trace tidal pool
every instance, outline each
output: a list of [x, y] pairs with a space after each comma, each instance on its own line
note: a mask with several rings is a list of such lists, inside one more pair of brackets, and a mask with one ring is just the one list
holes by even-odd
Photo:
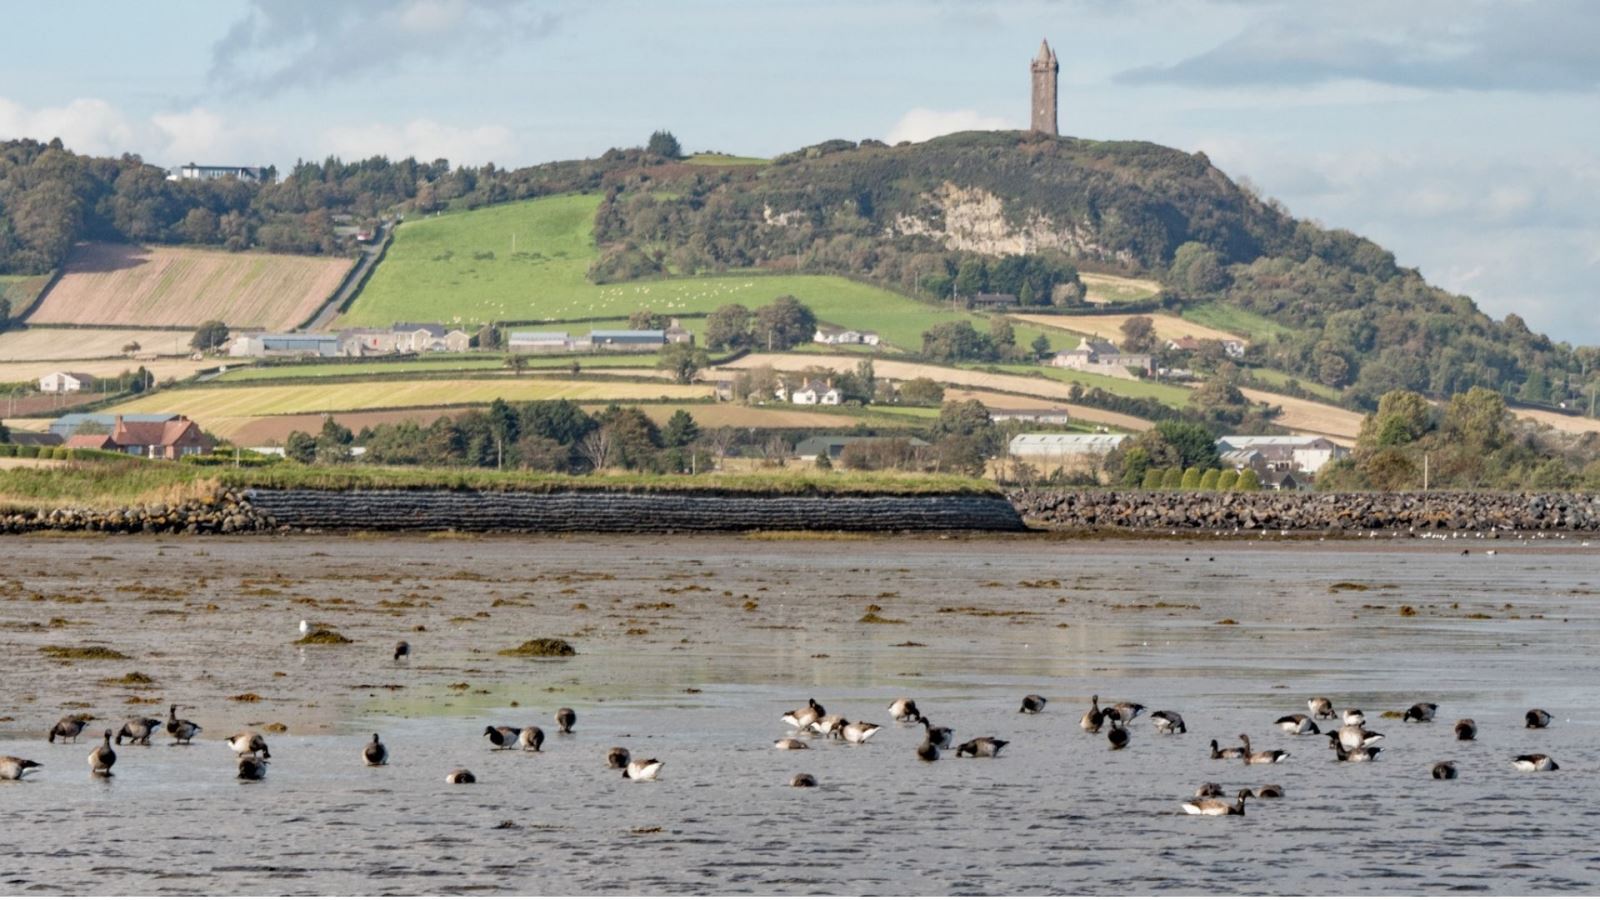
[[[45, 764], [21, 783], [0, 781], [0, 884], [6, 893], [1174, 893], [1593, 893], [1600, 870], [1595, 646], [1600, 646], [1600, 551], [1575, 541], [1520, 545], [1390, 543], [1098, 542], [1031, 536], [1001, 538], [646, 537], [478, 538], [352, 536], [267, 539], [4, 538], [0, 579], [0, 752]], [[1337, 764], [1323, 737], [1288, 737], [1272, 724], [1318, 694], [1364, 710], [1385, 751], [1373, 764]], [[112, 779], [89, 776], [90, 734], [138, 713], [164, 717], [170, 703], [206, 729], [192, 746], [121, 747]], [[811, 697], [843, 716], [885, 726], [860, 747], [811, 737], [811, 751], [774, 751], [782, 714]], [[1077, 727], [1091, 695], [1181, 712], [1189, 734], [1161, 737], [1141, 715], [1124, 752]], [[961, 741], [988, 734], [1012, 741], [999, 759], [916, 759], [921, 727], [894, 723], [885, 707], [904, 695]], [[1287, 797], [1250, 803], [1245, 818], [1184, 817], [1179, 804], [1208, 780], [1228, 789], [1281, 783]], [[249, 725], [265, 733], [273, 760], [264, 782], [240, 783], [224, 738]], [[1275, 767], [1209, 759], [1209, 740], [1235, 746], [1239, 734], [1292, 755]], [[666, 762], [659, 782], [630, 784], [603, 759], [613, 744]], [[491, 751], [485, 725], [543, 727], [544, 752]], [[498, 654], [533, 637], [564, 637], [577, 656], [531, 660]], [[77, 745], [45, 742], [51, 724], [68, 713], [95, 717]], [[1440, 704], [1436, 722], [1414, 725], [1381, 716], [1422, 700]], [[1528, 751], [1552, 754], [1561, 771], [1521, 775], [1509, 760]], [[301, 619], [352, 640], [331, 646], [297, 646]], [[359, 751], [375, 730], [390, 748], [389, 767], [363, 767]], [[126, 659], [55, 659], [48, 647], [105, 647]], [[563, 705], [578, 710], [576, 734], [557, 736], [552, 713]], [[1556, 722], [1541, 732], [1522, 728], [1526, 708], [1548, 708]], [[1477, 742], [1455, 742], [1450, 725], [1463, 716], [1478, 721]], [[1432, 781], [1433, 762], [1456, 760], [1460, 780]], [[1017, 713], [1026, 693], [1050, 698], [1041, 715]], [[473, 769], [477, 785], [444, 784], [455, 766]], [[795, 772], [815, 774], [820, 788], [788, 788]], [[408, 662], [390, 658], [399, 639], [412, 645]]]

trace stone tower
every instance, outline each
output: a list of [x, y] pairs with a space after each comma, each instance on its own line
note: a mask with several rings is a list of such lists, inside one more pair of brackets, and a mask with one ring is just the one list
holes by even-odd
[[1031, 63], [1032, 85], [1032, 105], [1031, 130], [1058, 136], [1057, 112], [1058, 108], [1057, 85], [1059, 66], [1056, 55], [1046, 41], [1042, 41], [1038, 54]]

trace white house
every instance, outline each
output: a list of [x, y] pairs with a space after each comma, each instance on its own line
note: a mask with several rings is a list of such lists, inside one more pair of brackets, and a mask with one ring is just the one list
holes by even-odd
[[259, 183], [267, 179], [267, 171], [264, 167], [201, 165], [192, 162], [170, 170], [166, 179], [171, 181], [186, 180], [212, 180], [230, 177], [243, 181]]
[[775, 391], [777, 398], [796, 405], [819, 405], [838, 406], [842, 401], [842, 397], [838, 390], [829, 384], [812, 380], [792, 390], [788, 390], [781, 383]]
[[1094, 338], [1089, 338], [1082, 341], [1078, 348], [1056, 352], [1050, 361], [1051, 366], [1126, 378], [1132, 377], [1128, 370], [1134, 369], [1145, 375], [1151, 374], [1153, 361], [1151, 354], [1121, 352], [1112, 342]]
[[68, 372], [54, 372], [39, 378], [39, 390], [44, 393], [58, 393], [63, 394], [84, 391], [92, 386], [93, 376], [84, 373]]
[[1346, 458], [1349, 454], [1348, 450], [1325, 437], [1310, 435], [1273, 436], [1227, 435], [1217, 441], [1217, 451], [1224, 456], [1232, 451], [1253, 451], [1259, 454], [1259, 461], [1271, 470], [1315, 473], [1332, 460]]
[[880, 342], [879, 335], [875, 332], [840, 328], [832, 326], [822, 325], [816, 329], [813, 339], [815, 343], [830, 345], [837, 345], [854, 344], [872, 346], [878, 346]]

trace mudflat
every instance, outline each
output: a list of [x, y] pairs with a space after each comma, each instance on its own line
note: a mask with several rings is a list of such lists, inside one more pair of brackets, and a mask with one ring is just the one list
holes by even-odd
[[[1596, 817], [1578, 798], [1600, 787], [1591, 649], [1600, 637], [1600, 552], [1574, 541], [1461, 554], [1458, 545], [1071, 541], [1048, 537], [496, 537], [355, 535], [187, 539], [38, 536], [0, 540], [0, 668], [8, 697], [0, 710], [0, 752], [44, 763], [23, 782], [0, 782], [0, 875], [16, 893], [639, 892], [995, 893], [1592, 891]], [[1323, 737], [1289, 737], [1273, 724], [1315, 695], [1363, 710], [1385, 749], [1377, 762], [1338, 764]], [[192, 746], [121, 746], [112, 779], [91, 778], [85, 758], [96, 734], [136, 714], [164, 718], [171, 703], [205, 729]], [[1091, 695], [1181, 712], [1189, 733], [1164, 737], [1141, 715], [1123, 752], [1077, 726]], [[922, 727], [893, 722], [886, 706], [906, 696], [960, 742], [989, 734], [1012, 742], [998, 759], [917, 760]], [[793, 734], [779, 717], [814, 697], [831, 712], [884, 726], [862, 746], [805, 735], [810, 751], [775, 751], [773, 740]], [[1185, 818], [1179, 806], [1204, 781], [1229, 790], [1282, 783], [1286, 797], [1251, 803], [1245, 818]], [[225, 738], [249, 726], [267, 737], [273, 761], [263, 782], [240, 782]], [[1233, 747], [1241, 733], [1291, 758], [1271, 767], [1208, 758], [1211, 738]], [[491, 750], [484, 726], [539, 725], [547, 734], [542, 753]], [[604, 761], [612, 745], [665, 761], [659, 782], [632, 784]], [[73, 713], [94, 717], [77, 746], [45, 743], [50, 724]], [[534, 659], [499, 652], [545, 637], [569, 641], [577, 655]], [[1557, 757], [1560, 772], [1517, 774], [1511, 757], [1539, 751]], [[1440, 704], [1436, 721], [1419, 725], [1384, 716], [1420, 701]], [[375, 731], [390, 748], [388, 767], [363, 767], [360, 750]], [[299, 644], [301, 619], [349, 643]], [[1541, 732], [1522, 728], [1527, 708], [1548, 708], [1556, 722]], [[577, 710], [575, 734], [556, 735], [556, 708]], [[1456, 742], [1452, 722], [1475, 718], [1478, 741]], [[1429, 769], [1455, 759], [1460, 780], [1433, 782]], [[1044, 713], [1018, 714], [1022, 695], [1047, 696]], [[445, 772], [471, 767], [477, 785], [446, 785]], [[818, 777], [817, 789], [787, 787], [802, 770]]]

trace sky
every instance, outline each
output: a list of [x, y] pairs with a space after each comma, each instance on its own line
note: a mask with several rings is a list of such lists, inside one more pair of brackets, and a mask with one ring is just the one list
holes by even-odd
[[1334, 4], [1277, 0], [570, 0], [166, 0], [154, 7], [107, 0], [9, 6], [7, 51], [0, 55], [0, 137], [61, 138], [79, 153], [138, 154], [151, 163], [292, 164], [297, 158], [403, 156], [515, 167], [642, 144], [653, 129], [670, 128], [686, 148], [768, 156], [831, 138], [921, 140], [954, 130], [1028, 126], [1028, 62], [1047, 37], [1060, 57], [1061, 132], [1078, 137], [1151, 141], [1205, 154], [1223, 170], [1302, 217], [1370, 236], [1441, 287], [1469, 295], [1496, 318], [1514, 312], [1558, 340], [1600, 345], [1600, 3], [1584, 0], [1343, 0]]

